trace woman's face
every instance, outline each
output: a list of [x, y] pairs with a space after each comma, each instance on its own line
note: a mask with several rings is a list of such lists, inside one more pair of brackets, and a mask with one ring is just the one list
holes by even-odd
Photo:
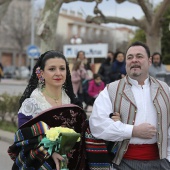
[[120, 62], [122, 62], [126, 59], [125, 58], [124, 54], [121, 53], [120, 52], [117, 56], [116, 60]]
[[45, 80], [45, 85], [61, 87], [64, 83], [66, 79], [66, 63], [64, 59], [60, 58], [50, 58], [52, 59], [48, 59], [45, 64], [44, 71], [42, 71], [42, 76]]
[[79, 52], [78, 59], [83, 60], [85, 57], [83, 52]]

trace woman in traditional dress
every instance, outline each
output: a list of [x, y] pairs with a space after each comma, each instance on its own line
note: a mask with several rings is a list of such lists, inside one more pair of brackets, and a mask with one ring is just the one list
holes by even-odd
[[[19, 129], [15, 135], [15, 141], [13, 145], [9, 147], [8, 152], [10, 156], [14, 161], [13, 170], [22, 169], [41, 169], [50, 170], [55, 169], [60, 170], [59, 164], [64, 158], [59, 154], [53, 151], [52, 155], [49, 155], [46, 149], [39, 145], [39, 143], [43, 137], [45, 132], [45, 128], [51, 125], [41, 122], [37, 122], [29, 127], [24, 126], [36, 117], [41, 113], [44, 112], [49, 109], [57, 106], [58, 107], [67, 104], [73, 104], [79, 106], [81, 111], [82, 106], [81, 102], [79, 102], [74, 93], [73, 90], [68, 62], [67, 62], [65, 57], [61, 52], [53, 51], [48, 51], [41, 55], [34, 67], [31, 77], [27, 86], [20, 100], [20, 108], [18, 114], [18, 123]], [[66, 115], [60, 113], [59, 117], [56, 121], [57, 125], [73, 128], [76, 132], [81, 133], [82, 131], [83, 124], [86, 119], [86, 115], [83, 110], [79, 113], [73, 113], [73, 111]], [[83, 169], [83, 165], [79, 164], [80, 156], [80, 142], [74, 146], [72, 151], [68, 154], [69, 156], [68, 168], [71, 170], [79, 169], [79, 168]], [[39, 129], [41, 126], [41, 132]]]

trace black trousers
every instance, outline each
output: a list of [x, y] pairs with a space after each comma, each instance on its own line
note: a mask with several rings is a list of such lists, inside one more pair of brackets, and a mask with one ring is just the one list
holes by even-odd
[[144, 161], [132, 160], [122, 159], [121, 163], [119, 164], [121, 165], [115, 165], [115, 164], [113, 165], [116, 170], [170, 170], [170, 162], [166, 159], [162, 159], [150, 161]]

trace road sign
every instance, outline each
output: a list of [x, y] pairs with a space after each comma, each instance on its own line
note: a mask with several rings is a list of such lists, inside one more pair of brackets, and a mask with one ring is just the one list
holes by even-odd
[[68, 58], [75, 58], [77, 54], [78, 51], [83, 51], [85, 52], [85, 56], [88, 58], [105, 58], [107, 56], [108, 48], [108, 44], [104, 43], [98, 43], [96, 44], [82, 44], [68, 45], [64, 45], [63, 47], [64, 55]]
[[31, 46], [28, 46], [27, 50], [27, 54], [29, 58], [39, 58], [40, 54], [40, 51], [38, 47], [34, 45], [29, 45]]

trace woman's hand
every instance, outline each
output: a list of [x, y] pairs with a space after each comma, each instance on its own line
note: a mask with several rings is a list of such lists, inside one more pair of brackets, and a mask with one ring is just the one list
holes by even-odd
[[121, 74], [121, 78], [125, 77], [125, 75], [123, 74]]
[[61, 155], [55, 152], [52, 154], [52, 157], [56, 165], [56, 169], [59, 170], [60, 170], [60, 161], [63, 161], [64, 159]]
[[116, 112], [115, 113], [111, 113], [110, 116], [111, 119], [115, 121], [121, 121], [120, 113]]

